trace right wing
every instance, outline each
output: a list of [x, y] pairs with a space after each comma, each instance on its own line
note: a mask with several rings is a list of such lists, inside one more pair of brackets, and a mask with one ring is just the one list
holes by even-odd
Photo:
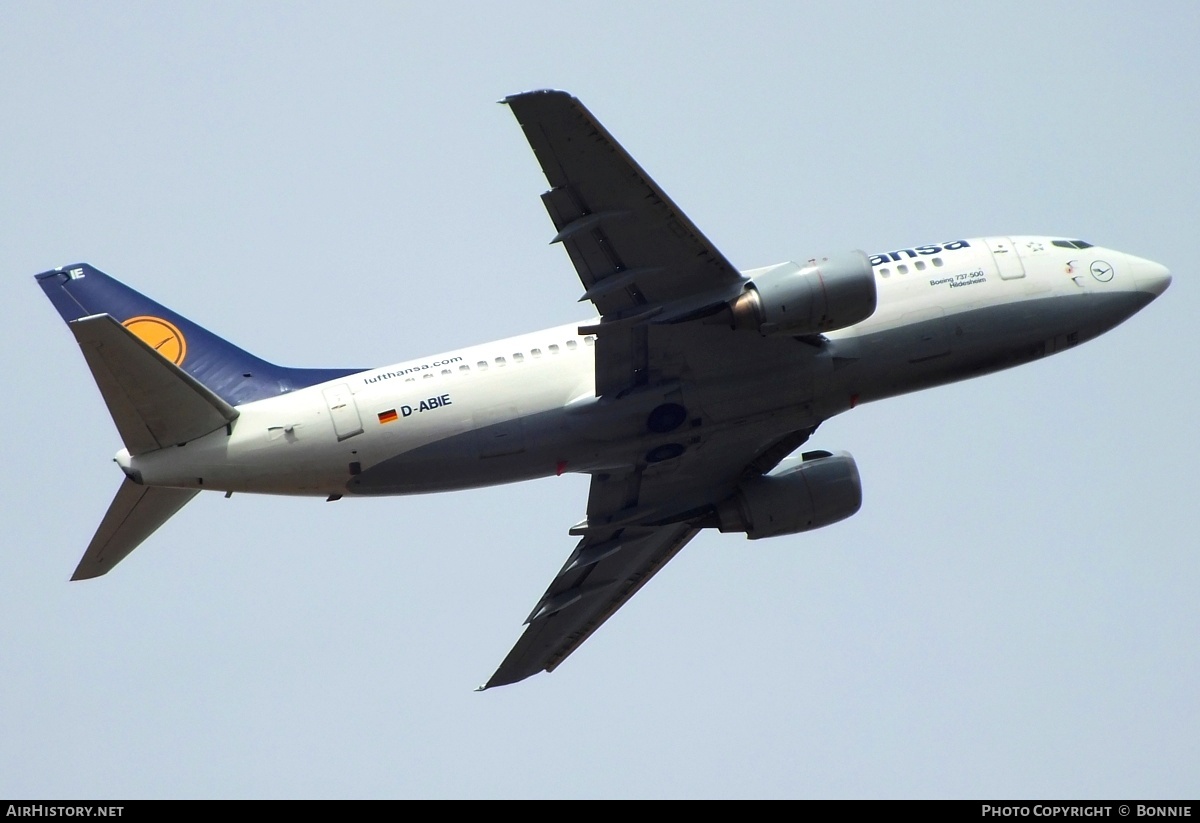
[[511, 684], [542, 671], [552, 671], [630, 598], [685, 545], [700, 531], [687, 523], [652, 528], [629, 528], [620, 530], [610, 537], [583, 537], [527, 620], [527, 628], [498, 669], [481, 689]]
[[483, 689], [514, 683], [539, 672], [552, 671], [602, 625], [706, 525], [712, 525], [710, 516], [715, 505], [729, 496], [742, 478], [767, 472], [806, 441], [811, 432], [804, 430], [759, 447], [749, 432], [711, 454], [685, 454], [674, 460], [626, 470], [594, 474], [590, 487], [587, 520], [571, 530], [582, 538], [527, 619], [525, 632]]

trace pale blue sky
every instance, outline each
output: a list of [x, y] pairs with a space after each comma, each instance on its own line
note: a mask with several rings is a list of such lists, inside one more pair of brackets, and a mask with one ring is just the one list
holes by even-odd
[[[399, 3], [0, 3], [0, 361], [10, 382], [2, 419], [5, 574], [0, 575], [0, 797], [1195, 797], [1200, 791], [1200, 605], [1195, 512], [1197, 299], [1193, 263], [1200, 211], [1199, 16], [1193, 3], [827, 4], [612, 3], [404, 4]], [[202, 495], [106, 578], [66, 582], [121, 478], [110, 459], [120, 442], [73, 340], [30, 276], [84, 259], [270, 361], [310, 366], [378, 365], [579, 319], [579, 284], [537, 197], [546, 184], [510, 112], [493, 102], [516, 90], [564, 87], [579, 96], [733, 262], [745, 268], [852, 248], [874, 251], [989, 233], [1073, 235], [1165, 263], [1176, 277], [1164, 298], [1100, 340], [1015, 371], [862, 408], [826, 423], [811, 446], [852, 451], [864, 478], [866, 504], [855, 518], [818, 533], [751, 543], [736, 535], [703, 534], [555, 673], [477, 695], [574, 542], [565, 532], [583, 514], [587, 481], [579, 476], [442, 496], [339, 502]]]

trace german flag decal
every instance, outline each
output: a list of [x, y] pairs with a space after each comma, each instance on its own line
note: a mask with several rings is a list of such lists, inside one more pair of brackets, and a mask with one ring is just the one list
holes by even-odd
[[378, 413], [378, 419], [380, 424], [385, 424], [395, 422], [398, 418], [398, 414], [396, 408]]

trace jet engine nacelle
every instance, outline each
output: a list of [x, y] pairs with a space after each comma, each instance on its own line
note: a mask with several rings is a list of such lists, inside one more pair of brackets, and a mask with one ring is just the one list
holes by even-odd
[[734, 328], [754, 329], [767, 336], [817, 334], [850, 326], [871, 316], [876, 308], [877, 294], [874, 274], [868, 257], [860, 250], [808, 262], [804, 267], [790, 262], [753, 272], [745, 291], [730, 303]]
[[819, 528], [845, 519], [858, 511], [862, 503], [861, 483], [854, 459], [847, 453], [832, 455], [827, 452], [815, 452], [801, 458], [785, 460], [773, 473], [744, 481], [736, 493], [717, 507], [718, 527], [721, 532], [745, 532], [749, 540], [802, 532]]

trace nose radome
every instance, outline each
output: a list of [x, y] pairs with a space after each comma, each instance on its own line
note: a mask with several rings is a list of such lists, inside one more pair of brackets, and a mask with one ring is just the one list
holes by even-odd
[[1164, 266], [1149, 260], [1130, 255], [1127, 255], [1136, 282], [1140, 290], [1147, 292], [1156, 297], [1162, 294], [1170, 284], [1172, 279], [1169, 270]]

